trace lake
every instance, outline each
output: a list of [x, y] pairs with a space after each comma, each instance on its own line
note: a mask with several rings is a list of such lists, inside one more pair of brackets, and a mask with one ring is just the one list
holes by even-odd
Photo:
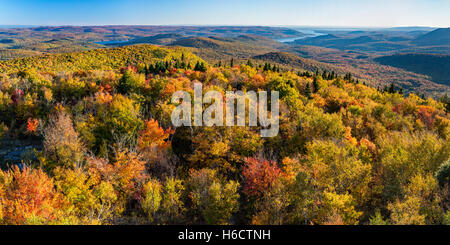
[[320, 33], [310, 29], [302, 29], [290, 28], [292, 29], [300, 32], [306, 35], [303, 36], [291, 38], [287, 38], [277, 39], [275, 40], [281, 42], [285, 43], [288, 42], [292, 42], [296, 40], [308, 38], [315, 37], [319, 36], [326, 35], [325, 33]]

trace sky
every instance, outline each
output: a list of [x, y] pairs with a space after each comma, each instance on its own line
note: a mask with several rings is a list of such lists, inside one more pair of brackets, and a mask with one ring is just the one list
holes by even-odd
[[308, 0], [183, 0], [83, 0], [0, 0], [0, 25], [258, 25], [277, 26], [281, 25], [300, 26], [326, 26], [369, 27], [418, 26], [445, 27], [450, 27], [450, 0]]

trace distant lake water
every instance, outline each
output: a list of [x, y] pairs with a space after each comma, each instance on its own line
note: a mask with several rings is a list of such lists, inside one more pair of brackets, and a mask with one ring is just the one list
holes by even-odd
[[307, 29], [297, 29], [291, 28], [302, 33], [306, 35], [303, 36], [291, 38], [288, 38], [276, 39], [277, 41], [285, 43], [288, 42], [292, 42], [296, 40], [308, 38], [315, 37], [319, 36], [326, 35], [325, 33], [320, 33], [313, 30]]
[[[317, 32], [316, 31], [309, 29], [300, 29], [290, 28], [292, 29], [302, 33], [303, 35], [298, 37], [286, 38], [276, 39], [276, 41], [283, 42], [283, 43], [292, 42], [296, 40], [314, 37], [325, 35], [327, 34], [323, 33]], [[110, 41], [105, 41], [95, 42], [96, 44], [107, 45], [112, 45], [124, 43], [131, 41], [129, 40], [108, 40]]]

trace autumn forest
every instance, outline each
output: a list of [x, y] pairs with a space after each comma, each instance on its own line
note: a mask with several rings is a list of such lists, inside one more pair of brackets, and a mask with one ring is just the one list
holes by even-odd
[[[0, 65], [0, 135], [2, 147], [0, 151], [0, 224], [264, 224], [275, 225], [286, 224], [309, 225], [450, 224], [450, 130], [449, 104], [444, 100], [412, 93], [407, 94], [394, 85], [383, 89], [371, 86], [347, 73], [322, 69], [293, 69], [280, 64], [249, 59], [220, 59], [210, 63], [185, 48], [142, 44], [112, 48], [102, 48], [79, 52], [50, 54], [2, 61]], [[172, 93], [181, 90], [192, 93], [194, 82], [202, 82], [204, 94], [209, 90], [226, 91], [247, 90], [280, 91], [280, 130], [276, 137], [260, 138], [260, 127], [172, 127], [171, 114], [176, 105], [171, 102]]]

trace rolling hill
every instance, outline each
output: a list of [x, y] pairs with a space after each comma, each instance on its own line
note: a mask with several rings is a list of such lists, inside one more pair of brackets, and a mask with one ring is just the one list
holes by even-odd
[[139, 44], [151, 44], [164, 45], [168, 45], [174, 42], [179, 39], [183, 38], [184, 36], [180, 34], [170, 33], [166, 34], [159, 34], [152, 36], [136, 38], [137, 39], [130, 40], [127, 42], [120, 43], [117, 45], [121, 46]]
[[0, 39], [7, 39], [15, 36], [19, 36], [25, 38], [43, 39], [60, 38], [69, 38], [95, 42], [117, 40], [128, 40], [133, 39], [161, 34], [167, 34], [176, 33], [185, 36], [206, 36], [235, 37], [241, 35], [257, 35], [272, 38], [283, 38], [296, 37], [303, 34], [289, 28], [279, 27], [257, 26], [152, 26], [140, 25], [136, 26], [124, 25], [110, 25], [108, 26], [44, 26], [29, 28], [0, 29]]
[[367, 33], [363, 32], [361, 33], [356, 33], [352, 32], [349, 36], [349, 34], [339, 35], [331, 34], [315, 37], [297, 40], [293, 42], [293, 44], [300, 45], [310, 45], [337, 49], [344, 50], [363, 51], [368, 52], [387, 52], [407, 48], [411, 46], [408, 42], [412, 39], [404, 36], [391, 36], [379, 33]]
[[438, 83], [429, 75], [419, 73], [399, 67], [381, 63], [374, 60], [372, 56], [360, 52], [348, 51], [310, 46], [292, 46], [284, 49], [284, 52], [275, 52], [253, 57], [253, 58], [265, 61], [281, 64], [289, 68], [293, 68], [309, 70], [313, 67], [313, 71], [317, 68], [321, 70], [325, 69], [329, 71], [334, 71], [341, 75], [350, 72], [354, 77], [359, 79], [374, 87], [379, 87], [388, 86], [392, 83], [403, 88], [405, 92], [409, 92], [424, 93], [438, 97], [450, 92], [450, 87], [442, 83]]
[[398, 55], [385, 56], [377, 58], [374, 60], [382, 64], [400, 68], [406, 70], [416, 73], [427, 75], [431, 77], [436, 83], [444, 84], [445, 85], [450, 86], [450, 55], [417, 54], [396, 54]]
[[423, 35], [417, 38], [412, 42], [420, 46], [449, 46], [450, 44], [450, 28], [440, 28]]
[[[154, 56], [148, 47], [141, 50], [133, 45], [148, 44], [182, 48], [213, 64], [228, 62], [232, 59], [238, 64], [250, 59], [264, 60], [282, 65], [289, 69], [316, 70], [334, 70], [342, 75], [349, 72], [359, 79], [375, 87], [388, 85], [394, 83], [403, 87], [406, 92], [414, 91], [431, 95], [436, 97], [450, 92], [448, 73], [438, 70], [442, 68], [447, 69], [447, 60], [436, 56], [418, 56], [410, 57], [420, 64], [408, 64], [408, 60], [403, 60], [399, 57], [394, 57], [398, 53], [435, 54], [450, 54], [450, 46], [447, 41], [449, 28], [434, 29], [430, 28], [398, 28], [384, 29], [318, 30], [322, 35], [316, 37], [299, 39], [290, 43], [278, 43], [279, 38], [297, 38], [305, 35], [301, 32], [287, 28], [272, 27], [204, 26], [59, 26], [10, 29], [0, 29], [0, 60], [9, 60], [22, 57], [40, 56], [29, 60], [38, 63], [37, 68], [52, 71], [80, 69], [95, 69], [99, 67], [108, 67], [115, 68], [138, 61], [148, 61]], [[24, 61], [14, 60], [9, 63], [0, 62], [0, 68], [12, 63], [3, 69], [14, 71], [32, 68]], [[109, 49], [101, 52], [101, 48], [126, 47], [135, 51], [128, 53], [130, 57], [123, 57], [127, 51], [118, 51], [118, 57], [108, 57], [103, 52], [116, 52]], [[76, 54], [84, 50], [89, 58], [89, 62], [81, 61]], [[160, 48], [159, 53], [165, 53], [167, 49]], [[59, 53], [53, 57], [52, 53]]]
[[65, 71], [82, 71], [100, 69], [106, 70], [111, 69], [116, 69], [130, 65], [134, 65], [144, 63], [148, 63], [156, 61], [175, 58], [179, 58], [184, 54], [186, 61], [193, 63], [201, 59], [182, 48], [174, 47], [160, 47], [152, 45], [135, 45], [115, 48], [98, 49], [81, 52], [54, 54], [48, 54], [40, 56], [31, 57], [16, 59], [5, 61], [0, 61], [0, 73], [14, 73], [25, 70], [32, 69], [38, 70], [42, 72], [51, 72], [55, 73]]
[[220, 37], [193, 37], [183, 38], [174, 42], [169, 46], [179, 46], [191, 48], [192, 52], [196, 54], [209, 62], [213, 63], [219, 60], [240, 59], [247, 59], [253, 56], [275, 51], [280, 47], [285, 45], [269, 38], [252, 35], [238, 35], [240, 36], [230, 38]]
[[57, 38], [37, 40], [35, 39], [19, 38], [15, 37], [17, 38], [5, 39], [0, 40], [0, 60], [4, 60], [14, 58], [26, 57], [44, 54], [49, 53], [53, 53], [76, 52], [89, 50], [101, 48], [105, 46], [94, 43], [81, 40], [77, 40], [68, 38]]
[[280, 27], [254, 26], [135, 26], [120, 25], [116, 26], [45, 26], [26, 28], [10, 28], [0, 29], [0, 60], [19, 58], [49, 53], [70, 52], [75, 52], [111, 46], [110, 44], [114, 44], [127, 43], [124, 45], [143, 44], [150, 44], [167, 45], [182, 37], [206, 37], [210, 36], [223, 37], [236, 37], [242, 35], [256, 35], [274, 39], [285, 38], [294, 38], [302, 35], [302, 33], [288, 28]]
[[345, 72], [343, 70], [335, 66], [315, 61], [315, 60], [304, 58], [299, 57], [290, 53], [282, 52], [270, 52], [265, 54], [254, 56], [251, 58], [257, 61], [260, 61], [274, 63], [302, 70], [315, 72], [314, 71], [318, 70], [333, 70], [341, 73]]
[[203, 48], [217, 48], [224, 43], [218, 40], [215, 40], [211, 38], [203, 37], [190, 37], [188, 38], [184, 38], [171, 43], [171, 46], [182, 46], [186, 47]]
[[[412, 28], [406, 28], [392, 29], [387, 29], [367, 31], [330, 31], [325, 35], [297, 40], [290, 44], [299, 45], [310, 45], [344, 50], [361, 51], [382, 55], [386, 55], [396, 53], [415, 52], [445, 54], [450, 54], [450, 28], [440, 28], [434, 30], [430, 28], [420, 29], [420, 28], [413, 31], [404, 31]], [[427, 32], [424, 30], [432, 30]]]

